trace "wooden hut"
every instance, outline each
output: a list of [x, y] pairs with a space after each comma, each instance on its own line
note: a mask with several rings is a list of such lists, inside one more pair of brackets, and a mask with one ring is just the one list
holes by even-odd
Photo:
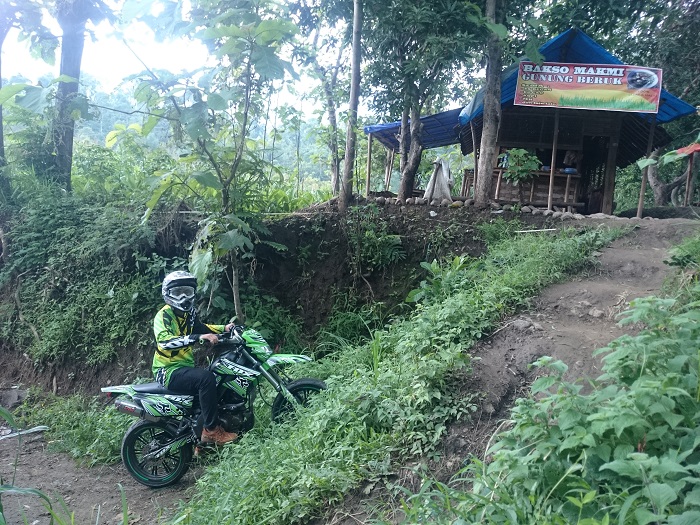
[[[695, 112], [695, 108], [661, 89], [661, 71], [655, 83], [649, 82], [647, 91], [656, 91], [658, 111], [602, 110], [516, 105], [516, 91], [521, 63], [527, 63], [527, 57], [509, 67], [502, 73], [501, 94], [502, 114], [497, 143], [498, 148], [524, 148], [537, 156], [545, 169], [534, 174], [534, 179], [524, 187], [525, 200], [537, 206], [565, 206], [589, 213], [599, 212], [612, 213], [616, 168], [627, 166], [656, 148], [668, 144], [671, 138], [660, 125]], [[425, 149], [459, 143], [463, 154], [478, 153], [483, 121], [483, 90], [466, 107], [422, 118], [423, 126], [422, 140]], [[571, 29], [547, 42], [539, 50], [546, 63], [595, 66], [601, 70], [627, 75], [630, 69], [580, 30]], [[518, 190], [505, 180], [503, 167], [493, 166], [492, 199], [502, 202], [518, 202]], [[389, 150], [398, 151], [397, 135], [401, 123], [392, 123], [366, 127], [365, 131], [378, 140]], [[465, 173], [462, 196], [468, 195], [478, 173]]]

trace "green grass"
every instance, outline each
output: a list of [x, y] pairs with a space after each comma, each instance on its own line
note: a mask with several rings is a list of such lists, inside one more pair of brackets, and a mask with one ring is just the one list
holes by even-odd
[[20, 424], [23, 428], [38, 425], [49, 425], [45, 435], [50, 444], [50, 451], [67, 453], [85, 466], [114, 463], [120, 461], [121, 440], [127, 428], [134, 421], [133, 417], [119, 413], [111, 407], [105, 406], [104, 399], [95, 398], [79, 394], [65, 397], [33, 392], [18, 410]]
[[448, 422], [471, 412], [470, 399], [458, 399], [448, 382], [455, 369], [470, 369], [469, 348], [505, 315], [527, 301], [537, 290], [585, 264], [589, 255], [620, 232], [598, 230], [585, 233], [567, 231], [558, 236], [534, 235], [507, 240], [492, 247], [487, 257], [468, 265], [446, 266], [445, 271], [452, 285], [450, 293], [442, 292], [439, 298], [424, 297], [412, 314], [377, 332], [368, 344], [344, 347], [343, 352], [305, 367], [306, 374], [325, 378], [330, 389], [317, 397], [294, 425], [262, 428], [246, 435], [236, 447], [226, 448], [219, 463], [210, 468], [198, 484], [196, 494], [177, 518], [177, 523], [210, 524], [305, 523], [365, 480], [378, 479], [390, 473], [396, 462], [432, 451], [445, 434]]

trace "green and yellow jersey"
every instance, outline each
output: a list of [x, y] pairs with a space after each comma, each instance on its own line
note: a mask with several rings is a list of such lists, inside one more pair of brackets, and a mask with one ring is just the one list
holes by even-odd
[[194, 345], [198, 343], [200, 335], [206, 333], [223, 333], [226, 325], [205, 324], [199, 321], [196, 312], [192, 313], [186, 312], [179, 317], [171, 306], [165, 305], [155, 316], [153, 326], [157, 347], [153, 358], [152, 371], [157, 381], [167, 387], [169, 382], [172, 371], [184, 367], [194, 367]]

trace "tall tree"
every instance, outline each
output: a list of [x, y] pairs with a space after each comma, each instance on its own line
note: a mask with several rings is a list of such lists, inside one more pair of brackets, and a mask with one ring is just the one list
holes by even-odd
[[55, 17], [62, 31], [60, 73], [62, 79], [59, 83], [56, 95], [56, 113], [53, 124], [52, 138], [55, 157], [55, 179], [69, 191], [71, 190], [71, 171], [75, 122], [74, 114], [78, 108], [79, 83], [86, 28], [86, 24], [89, 20], [98, 22], [108, 16], [109, 10], [101, 0], [57, 0], [55, 7]]
[[369, 85], [373, 92], [374, 107], [390, 119], [401, 117], [400, 143], [401, 147], [401, 178], [399, 198], [403, 200], [411, 196], [422, 152], [420, 116], [425, 108], [431, 105], [460, 69], [472, 61], [474, 51], [485, 35], [481, 11], [476, 4], [462, 0], [392, 0], [369, 2], [364, 43], [367, 49], [367, 76]]
[[[0, 5], [0, 90], [3, 86], [1, 62], [2, 50], [3, 45], [11, 29], [19, 30], [20, 38], [29, 41], [31, 51], [35, 54], [42, 57], [47, 63], [53, 63], [53, 55], [57, 42], [55, 38], [42, 23], [41, 5], [33, 0], [4, 0]], [[0, 102], [0, 167], [4, 166], [6, 162], [2, 106]], [[0, 183], [6, 190], [7, 182], [4, 173], [0, 173]]]
[[[313, 58], [313, 66], [317, 76], [321, 81], [324, 94], [324, 103], [329, 121], [329, 128], [327, 141], [331, 159], [331, 187], [333, 195], [338, 195], [340, 190], [340, 160], [338, 140], [338, 122], [336, 98], [336, 89], [338, 82], [338, 77], [341, 70], [342, 62], [345, 46], [337, 45], [336, 63], [330, 67], [324, 67], [319, 61], [317, 55]], [[316, 46], [317, 39], [314, 39], [314, 49]]]
[[[228, 278], [239, 323], [246, 319], [240, 297], [240, 270], [244, 261], [251, 258], [258, 227], [262, 228], [250, 214], [257, 208], [262, 208], [263, 190], [273, 183], [269, 180], [260, 140], [256, 140], [250, 132], [265, 119], [267, 102], [273, 94], [273, 82], [294, 73], [291, 64], [279, 55], [296, 33], [285, 6], [273, 1], [261, 0], [254, 5], [248, 0], [197, 0], [193, 2], [189, 20], [182, 20], [179, 1], [167, 2], [165, 14], [148, 21], [161, 30], [176, 28], [177, 34], [194, 33], [205, 42], [218, 60], [217, 66], [203, 68], [197, 82], [188, 77], [182, 79], [149, 69], [137, 91], [137, 99], [149, 105], [151, 113], [171, 119], [180, 148], [190, 147], [190, 154], [181, 158], [179, 165], [162, 176], [148, 205], [151, 210], [163, 194], [186, 189], [195, 195], [217, 194], [220, 204], [203, 219], [189, 266], [205, 284], [203, 290], [223, 302], [218, 291], [218, 278], [222, 273]], [[159, 117], [151, 117], [143, 126], [151, 130]]]
[[483, 128], [479, 152], [478, 171], [480, 175], [477, 179], [474, 193], [476, 206], [483, 207], [489, 203], [492, 180], [491, 174], [497, 160], [497, 141], [501, 115], [501, 82], [503, 41], [502, 36], [505, 29], [502, 24], [505, 18], [505, 0], [487, 0], [486, 9], [486, 17], [492, 30], [487, 43], [487, 55], [486, 82], [483, 103]]
[[340, 170], [341, 162], [341, 152], [339, 147], [340, 133], [338, 122], [338, 100], [342, 97], [349, 97], [348, 89], [339, 89], [339, 79], [342, 80], [349, 69], [346, 62], [348, 51], [351, 47], [353, 14], [349, 3], [330, 0], [310, 1], [296, 0], [290, 2], [295, 21], [303, 38], [300, 43], [295, 45], [295, 55], [304, 65], [311, 67], [311, 75], [321, 82], [321, 98], [328, 121], [328, 126], [322, 133], [330, 153], [331, 175], [331, 188], [334, 195], [339, 195], [341, 176]]
[[354, 0], [353, 5], [354, 13], [353, 18], [351, 76], [351, 83], [346, 141], [344, 166], [339, 198], [339, 208], [341, 212], [346, 212], [351, 196], [356, 149], [357, 115], [361, 81], [360, 77], [361, 47], [361, 39], [363, 27], [363, 0]]

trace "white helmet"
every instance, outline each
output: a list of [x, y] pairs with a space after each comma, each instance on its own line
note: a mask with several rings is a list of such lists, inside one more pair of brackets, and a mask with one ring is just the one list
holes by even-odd
[[165, 303], [182, 311], [189, 311], [194, 308], [195, 298], [197, 287], [197, 280], [191, 273], [184, 271], [175, 271], [167, 275], [163, 281], [162, 286], [162, 296]]

